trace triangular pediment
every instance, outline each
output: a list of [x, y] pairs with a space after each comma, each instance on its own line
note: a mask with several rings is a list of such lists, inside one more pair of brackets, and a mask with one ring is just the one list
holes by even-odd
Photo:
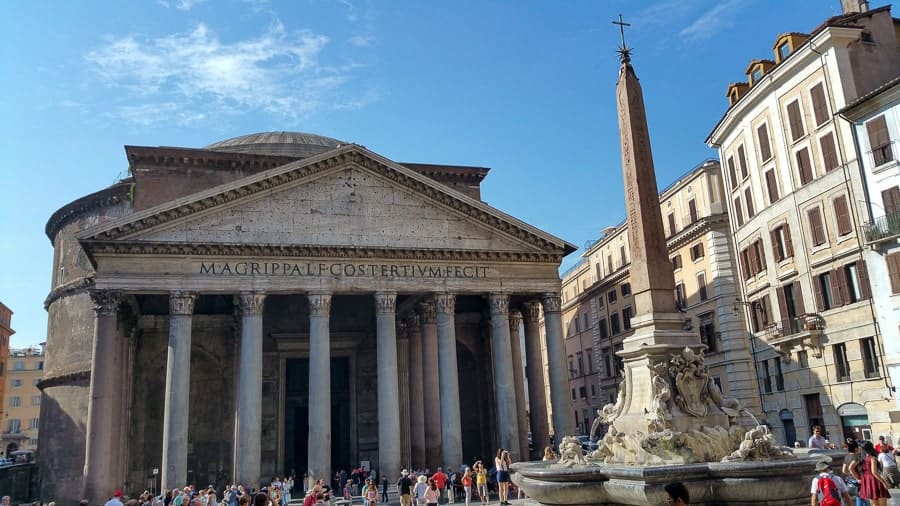
[[476, 252], [489, 252], [562, 257], [575, 247], [429, 178], [356, 145], [349, 145], [318, 156], [294, 162], [118, 219], [84, 231], [78, 237], [89, 252], [126, 244], [139, 250], [142, 245], [183, 245], [223, 251], [236, 251], [242, 247], [301, 248], [336, 248], [366, 250], [422, 250]]

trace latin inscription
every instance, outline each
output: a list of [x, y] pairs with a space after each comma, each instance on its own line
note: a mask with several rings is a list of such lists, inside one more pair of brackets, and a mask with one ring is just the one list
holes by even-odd
[[350, 263], [314, 263], [292, 262], [264, 262], [242, 261], [240, 262], [200, 262], [199, 274], [218, 276], [282, 276], [315, 277], [329, 276], [336, 277], [373, 277], [396, 278], [488, 278], [488, 266], [458, 265], [405, 265]]

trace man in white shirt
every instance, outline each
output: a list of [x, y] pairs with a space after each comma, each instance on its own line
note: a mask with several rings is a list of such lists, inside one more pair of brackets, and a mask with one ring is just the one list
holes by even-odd
[[113, 495], [111, 499], [105, 503], [105, 506], [124, 506], [122, 502], [123, 492], [120, 490], [116, 490]]
[[900, 471], [898, 471], [897, 463], [892, 451], [888, 445], [885, 444], [881, 446], [881, 451], [878, 456], [878, 461], [881, 465], [882, 471], [882, 476], [892, 487], [896, 487], [900, 481]]
[[813, 427], [813, 435], [809, 438], [808, 443], [808, 447], [811, 449], [826, 449], [826, 439], [822, 436], [822, 432], [821, 427], [817, 425]]

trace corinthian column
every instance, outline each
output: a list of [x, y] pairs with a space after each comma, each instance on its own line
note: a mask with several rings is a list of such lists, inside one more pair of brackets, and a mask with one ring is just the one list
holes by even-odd
[[331, 422], [330, 329], [331, 294], [326, 292], [309, 294], [310, 330], [309, 359], [309, 422], [308, 467], [311, 478], [329, 480], [331, 476]]
[[254, 487], [259, 483], [261, 470], [261, 432], [262, 386], [263, 322], [264, 293], [247, 293], [239, 294], [241, 317], [242, 315], [240, 349], [237, 375], [238, 387], [236, 407], [236, 441], [234, 454], [235, 470], [234, 475], [238, 483], [249, 484]]
[[518, 311], [514, 311], [509, 314], [509, 323], [511, 347], [511, 353], [513, 369], [514, 388], [516, 405], [516, 419], [518, 426], [519, 445], [521, 454], [519, 459], [526, 460], [529, 458], [528, 451], [528, 441], [527, 437], [528, 427], [528, 423], [525, 406], [525, 388], [524, 372], [522, 360], [522, 350], [519, 329], [522, 319], [522, 314]]
[[196, 295], [182, 292], [172, 292], [169, 298], [169, 337], [168, 344], [163, 428], [162, 469], [161, 486], [168, 489], [183, 486], [187, 478], [187, 466], [189, 410], [190, 369], [191, 347], [191, 330], [193, 310]]
[[533, 450], [530, 457], [534, 460], [540, 459], [544, 447], [550, 445], [546, 397], [544, 371], [541, 348], [539, 323], [540, 315], [540, 302], [531, 301], [524, 304], [524, 318], [526, 363], [528, 383], [530, 425], [532, 434]]
[[438, 376], [438, 346], [435, 305], [432, 300], [421, 304], [422, 320], [422, 353], [424, 393], [423, 403], [424, 407], [426, 458], [426, 467], [433, 469], [442, 465], [441, 452], [442, 447], [440, 390]]
[[386, 477], [399, 476], [401, 456], [399, 391], [398, 386], [398, 364], [395, 310], [396, 292], [380, 292], [375, 294], [377, 345], [377, 360], [378, 434], [379, 473]]
[[553, 423], [553, 432], [558, 443], [563, 436], [574, 434], [574, 425], [572, 407], [569, 395], [569, 385], [567, 371], [567, 365], [561, 315], [561, 300], [559, 295], [555, 293], [547, 293], [542, 295], [542, 299], [547, 347], [551, 402]]
[[442, 456], [445, 464], [456, 466], [462, 463], [460, 404], [455, 327], [455, 295], [444, 293], [436, 296], [438, 349], [439, 353], [439, 379], [440, 395]]
[[519, 448], [518, 423], [515, 418], [516, 414], [516, 401], [510, 333], [508, 308], [509, 298], [508, 294], [490, 294], [489, 299], [491, 318], [492, 344], [499, 439], [500, 446], [509, 451], [512, 461], [521, 460], [522, 455]]
[[120, 452], [118, 435], [123, 423], [114, 416], [123, 400], [117, 386], [121, 381], [123, 366], [122, 346], [118, 346], [117, 324], [118, 305], [122, 298], [122, 292], [109, 290], [90, 290], [89, 294], [94, 305], [95, 317], [92, 350], [92, 364], [85, 450], [85, 460], [82, 496], [94, 503], [104, 502], [109, 494], [109, 487], [122, 487], [121, 473], [115, 468], [116, 456]]
[[408, 316], [407, 323], [409, 346], [410, 392], [410, 415], [411, 465], [417, 469], [426, 467], [424, 403], [423, 368], [422, 364], [423, 354], [421, 320], [420, 316], [414, 312]]

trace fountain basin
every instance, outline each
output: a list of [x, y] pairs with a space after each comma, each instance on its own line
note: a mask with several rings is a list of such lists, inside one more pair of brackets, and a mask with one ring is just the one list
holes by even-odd
[[823, 455], [781, 460], [744, 462], [719, 462], [672, 465], [642, 466], [609, 465], [558, 467], [549, 462], [519, 462], [512, 465], [512, 479], [532, 500], [545, 505], [665, 505], [667, 496], [663, 488], [669, 482], [680, 481], [688, 488], [692, 505], [747, 505], [793, 506], [809, 503], [811, 481], [815, 474], [814, 465], [823, 459]]

